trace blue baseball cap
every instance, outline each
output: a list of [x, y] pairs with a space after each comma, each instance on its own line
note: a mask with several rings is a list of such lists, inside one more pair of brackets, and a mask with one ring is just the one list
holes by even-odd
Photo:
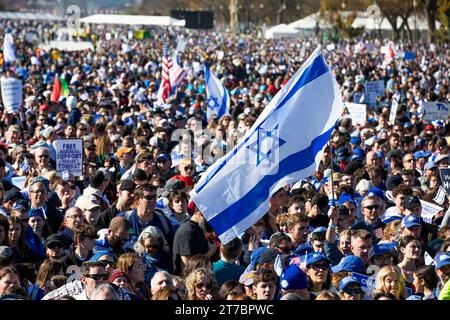
[[362, 158], [366, 157], [365, 156], [365, 151], [360, 147], [358, 147], [354, 149], [353, 148], [352, 153], [361, 157]]
[[291, 290], [306, 289], [308, 286], [306, 274], [301, 270], [297, 264], [290, 264], [280, 278], [280, 284], [282, 289]]
[[361, 283], [355, 278], [351, 276], [346, 276], [348, 277], [344, 277], [341, 281], [340, 279], [338, 286], [339, 291], [341, 291], [345, 289], [348, 285], [353, 284], [357, 284], [361, 286]]
[[378, 256], [383, 255], [387, 253], [391, 253], [391, 250], [397, 245], [394, 243], [381, 243], [383, 244], [379, 244], [372, 246], [371, 250], [369, 252], [369, 258], [371, 258], [375, 256]]
[[427, 170], [432, 169], [438, 166], [436, 164], [434, 161], [427, 161], [429, 162], [425, 163], [424, 168], [424, 170]]
[[300, 245], [294, 250], [293, 254], [297, 256], [303, 256], [309, 252], [313, 252], [314, 251], [313, 247], [309, 244], [307, 243], [305, 243]]
[[402, 216], [398, 215], [389, 215], [391, 216], [386, 216], [382, 221], [383, 223], [387, 225], [388, 224], [391, 222], [395, 221], [402, 220]]
[[327, 229], [326, 227], [318, 227], [314, 229], [311, 233], [311, 234], [316, 233], [324, 233], [328, 230]]
[[306, 265], [307, 267], [310, 265], [323, 260], [323, 261], [327, 261], [325, 262], [330, 263], [330, 260], [323, 254], [319, 252], [315, 252], [307, 254], [306, 259]]
[[159, 154], [156, 160], [163, 159], [168, 160], [170, 161], [171, 159], [169, 155], [162, 153], [160, 154]]
[[416, 159], [423, 158], [427, 158], [432, 155], [431, 154], [431, 153], [427, 151], [418, 151], [414, 153], [414, 158]]
[[450, 252], [439, 252], [435, 257], [436, 268], [439, 269], [445, 266], [450, 264]]
[[356, 201], [353, 198], [349, 193], [344, 192], [344, 193], [341, 194], [338, 200], [338, 203], [343, 205], [346, 202], [350, 202], [356, 205]]
[[115, 255], [111, 252], [107, 251], [98, 251], [91, 257], [89, 261], [94, 262], [98, 262], [101, 257], [105, 255], [106, 255], [116, 260], [116, 259]]
[[367, 191], [366, 197], [369, 196], [375, 196], [381, 199], [381, 200], [385, 200], [385, 195], [383, 191], [379, 188], [375, 187]]
[[342, 272], [340, 271], [354, 272], [363, 273], [364, 271], [364, 264], [361, 258], [353, 255], [349, 255], [342, 258], [340, 262], [332, 268], [332, 272]]
[[42, 208], [34, 208], [36, 209], [31, 209], [29, 212], [29, 218], [33, 217], [38, 216], [42, 218], [44, 220], [46, 219], [44, 211]]
[[403, 226], [409, 229], [410, 228], [416, 226], [421, 226], [421, 222], [419, 217], [418, 217], [413, 214], [409, 214], [411, 215], [405, 216], [402, 220], [402, 226]]
[[361, 142], [361, 140], [359, 136], [355, 136], [357, 137], [351, 137], [350, 144], [355, 145], [362, 143]]

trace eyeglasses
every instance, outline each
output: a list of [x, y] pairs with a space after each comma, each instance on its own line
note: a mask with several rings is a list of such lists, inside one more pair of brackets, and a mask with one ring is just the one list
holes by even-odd
[[316, 271], [321, 271], [326, 270], [330, 267], [329, 266], [328, 264], [313, 264], [312, 266], [311, 264], [311, 268]]
[[190, 170], [194, 170], [194, 167], [192, 166], [188, 166], [184, 167], [185, 172], [186, 171]]
[[45, 155], [39, 155], [38, 158], [49, 158], [49, 155], [47, 154], [43, 154]]
[[68, 218], [73, 218], [74, 219], [79, 218], [83, 218], [83, 215], [79, 215], [78, 214], [74, 215], [69, 215], [65, 217]]
[[30, 193], [34, 193], [37, 194], [37, 193], [41, 194], [45, 193], [46, 190], [42, 189], [37, 189], [39, 190], [31, 190]]
[[196, 286], [197, 289], [201, 289], [201, 288], [205, 287], [205, 289], [212, 289], [212, 285], [209, 283], [206, 284], [202, 282], [201, 283], [197, 283]]
[[351, 288], [346, 288], [342, 291], [350, 295], [359, 295], [364, 293], [362, 289], [360, 288], [349, 289]]
[[145, 195], [144, 194], [143, 199], [150, 201], [153, 201], [157, 199], [157, 196], [155, 195]]
[[371, 211], [374, 210], [376, 210], [380, 209], [380, 205], [371, 205], [363, 207]]
[[108, 274], [95, 274], [93, 275], [89, 275], [85, 276], [88, 277], [96, 281], [103, 280], [107, 280], [109, 276]]

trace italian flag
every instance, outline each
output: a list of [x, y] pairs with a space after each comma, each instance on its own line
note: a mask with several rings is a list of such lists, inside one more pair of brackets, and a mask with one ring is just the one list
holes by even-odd
[[69, 90], [67, 82], [59, 76], [55, 75], [53, 90], [51, 96], [51, 101], [56, 103], [58, 102], [60, 97], [62, 96], [66, 97], [69, 96]]

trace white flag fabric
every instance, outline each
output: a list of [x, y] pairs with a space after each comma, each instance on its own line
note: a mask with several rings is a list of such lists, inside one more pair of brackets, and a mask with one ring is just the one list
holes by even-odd
[[6, 64], [10, 64], [15, 62], [16, 60], [16, 55], [13, 38], [11, 33], [7, 31], [4, 36], [3, 49], [4, 60]]
[[269, 199], [274, 193], [286, 184], [293, 183], [310, 176], [318, 166], [323, 152], [343, 108], [343, 102], [337, 82], [325, 61], [320, 46], [313, 53], [266, 107], [252, 127], [232, 151], [214, 163], [205, 173], [191, 192], [191, 196], [195, 203], [214, 229], [222, 242], [226, 243], [240, 235], [269, 211]]
[[207, 120], [210, 120], [215, 114], [218, 119], [227, 114], [229, 114], [230, 101], [230, 97], [228, 92], [222, 83], [210, 70], [209, 65], [205, 64], [205, 80], [207, 96]]

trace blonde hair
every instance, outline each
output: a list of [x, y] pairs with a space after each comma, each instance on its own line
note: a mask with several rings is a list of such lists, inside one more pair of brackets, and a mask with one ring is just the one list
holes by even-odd
[[400, 268], [397, 266], [385, 266], [381, 268], [381, 270], [377, 273], [376, 277], [375, 288], [375, 293], [379, 292], [383, 292], [387, 293], [389, 292], [385, 286], [385, 280], [388, 276], [392, 276], [396, 277], [399, 282], [400, 280], [400, 291], [399, 296], [395, 297], [398, 299], [405, 299], [405, 280]]
[[341, 300], [339, 295], [333, 292], [329, 292], [325, 291], [318, 295], [315, 300]]
[[218, 284], [215, 278], [214, 274], [211, 270], [204, 268], [198, 268], [190, 272], [186, 278], [185, 285], [186, 283], [186, 288], [188, 291], [187, 300], [199, 300], [196, 296], [196, 285], [203, 276], [205, 276], [209, 277], [211, 282], [212, 288], [211, 293], [213, 296], [217, 296], [218, 288]]

